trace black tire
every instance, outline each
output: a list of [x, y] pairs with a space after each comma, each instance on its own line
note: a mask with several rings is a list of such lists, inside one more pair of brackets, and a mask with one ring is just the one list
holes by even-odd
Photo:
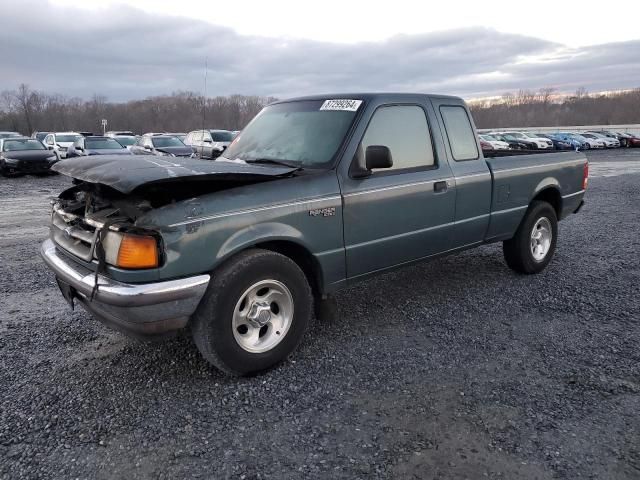
[[[214, 271], [206, 292], [192, 319], [192, 333], [195, 344], [205, 359], [222, 371], [230, 375], [243, 376], [257, 373], [270, 368], [282, 362], [296, 349], [312, 321], [314, 308], [313, 295], [305, 274], [296, 263], [284, 255], [263, 249], [252, 249], [240, 253]], [[285, 335], [272, 349], [261, 353], [250, 352], [243, 348], [236, 339], [234, 333], [233, 317], [235, 309], [246, 291], [259, 281], [274, 280], [286, 286], [293, 300], [293, 317]]]
[[[503, 242], [503, 249], [504, 257], [508, 266], [514, 271], [525, 274], [533, 274], [541, 272], [546, 267], [553, 257], [556, 247], [558, 230], [556, 213], [553, 207], [549, 203], [542, 201], [536, 201], [531, 204], [513, 238]], [[541, 219], [547, 219], [551, 229], [551, 235], [550, 244], [543, 258], [539, 259], [535, 257], [531, 247], [533, 229]]]

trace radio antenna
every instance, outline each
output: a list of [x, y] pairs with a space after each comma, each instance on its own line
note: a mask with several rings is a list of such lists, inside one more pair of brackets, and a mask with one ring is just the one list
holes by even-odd
[[202, 118], [202, 130], [206, 129], [205, 128], [207, 99], [207, 85], [208, 63], [208, 57], [205, 57], [204, 83], [203, 107]]

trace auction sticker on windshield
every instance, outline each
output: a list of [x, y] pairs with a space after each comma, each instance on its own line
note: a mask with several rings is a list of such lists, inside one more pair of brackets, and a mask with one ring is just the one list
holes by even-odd
[[357, 111], [363, 100], [343, 99], [331, 99], [324, 102], [320, 108], [320, 110], [347, 111]]

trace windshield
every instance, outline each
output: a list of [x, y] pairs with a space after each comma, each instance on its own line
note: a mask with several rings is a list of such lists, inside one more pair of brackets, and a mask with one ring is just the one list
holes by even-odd
[[123, 147], [120, 143], [115, 140], [111, 138], [96, 138], [86, 137], [85, 144], [87, 149], [122, 149]]
[[158, 137], [156, 138], [152, 138], [152, 142], [154, 147], [158, 148], [171, 147], [183, 147], [185, 146], [182, 141], [175, 137]]
[[324, 100], [313, 100], [282, 103], [265, 107], [236, 138], [224, 154], [224, 158], [235, 160], [273, 159], [298, 164], [303, 167], [316, 168], [327, 168], [331, 166], [333, 159], [356, 115], [356, 111], [346, 110], [321, 110]]
[[3, 151], [10, 152], [8, 151], [31, 150], [44, 150], [45, 148], [43, 144], [39, 141], [35, 139], [26, 139], [22, 140], [5, 140], [4, 142]]
[[136, 137], [132, 136], [119, 136], [114, 139], [123, 146], [128, 146], [133, 145], [136, 141]]
[[83, 137], [80, 135], [56, 135], [55, 139], [56, 143], [65, 142], [72, 143]]

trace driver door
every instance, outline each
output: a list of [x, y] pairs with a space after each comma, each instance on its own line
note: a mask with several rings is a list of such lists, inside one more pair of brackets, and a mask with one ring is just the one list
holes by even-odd
[[452, 172], [446, 161], [439, 162], [434, 150], [427, 114], [423, 106], [418, 104], [402, 105], [380, 105], [374, 112], [360, 143], [360, 152], [366, 151], [366, 146], [379, 145], [388, 147], [391, 153], [393, 164], [392, 168], [373, 170], [370, 176], [363, 178], [345, 178], [342, 187], [347, 276], [352, 278], [406, 263], [447, 250], [450, 244], [454, 218], [456, 192]]

